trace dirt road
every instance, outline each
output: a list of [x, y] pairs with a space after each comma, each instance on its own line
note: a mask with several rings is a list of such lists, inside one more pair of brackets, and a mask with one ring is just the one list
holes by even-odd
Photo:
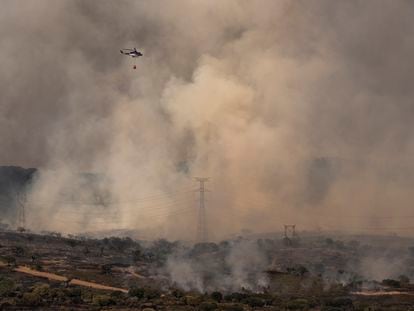
[[[127, 293], [128, 291], [127, 289], [119, 288], [105, 285], [97, 283], [75, 279], [70, 280], [66, 277], [52, 273], [42, 271], [38, 271], [25, 266], [20, 266], [16, 268], [15, 267], [14, 271], [31, 275], [37, 277], [45, 278], [51, 280], [63, 282], [69, 281], [69, 284], [87, 287], [104, 290], [117, 291]], [[6, 264], [0, 262], [0, 266], [6, 266]]]
[[46, 278], [50, 280], [52, 280], [64, 282], [68, 280], [66, 277], [57, 275], [52, 273], [45, 272], [34, 270], [24, 266], [20, 266], [16, 268], [15, 267], [14, 271], [28, 274], [39, 277]]

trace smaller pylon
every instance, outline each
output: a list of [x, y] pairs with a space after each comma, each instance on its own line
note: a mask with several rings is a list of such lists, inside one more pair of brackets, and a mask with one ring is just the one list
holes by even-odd
[[204, 243], [208, 242], [208, 233], [206, 216], [205, 203], [205, 192], [207, 191], [205, 188], [205, 184], [209, 179], [210, 178], [202, 177], [196, 177], [195, 180], [199, 182], [199, 189], [198, 189], [200, 194], [199, 203], [198, 219], [197, 234], [197, 242], [202, 243]]
[[285, 224], [284, 227], [284, 236], [283, 240], [286, 246], [293, 246], [298, 244], [298, 236], [296, 232], [296, 225], [294, 224]]
[[17, 194], [15, 199], [18, 206], [17, 225], [17, 230], [21, 232], [25, 231], [26, 223], [25, 211], [26, 199], [26, 194], [22, 192]]

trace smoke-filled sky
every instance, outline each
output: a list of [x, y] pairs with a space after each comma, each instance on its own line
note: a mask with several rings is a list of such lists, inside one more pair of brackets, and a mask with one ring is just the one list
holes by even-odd
[[[194, 176], [210, 176], [207, 206], [210, 236], [215, 238], [244, 229], [260, 232], [280, 230], [283, 223], [297, 223], [300, 229], [342, 229], [401, 228], [409, 227], [413, 199], [414, 173], [414, 89], [412, 85], [414, 73], [414, 3], [410, 1], [363, 0], [355, 1], [306, 0], [300, 1], [248, 0], [206, 1], [183, 0], [171, 1], [107, 1], [1, 0], [0, 6], [0, 164], [40, 168], [41, 174], [33, 189], [30, 222], [33, 227], [73, 231], [107, 227], [108, 217], [118, 227], [150, 230], [164, 236], [193, 237], [196, 224], [196, 198]], [[89, 172], [102, 177], [105, 190], [116, 204], [98, 212], [83, 204], [81, 191], [86, 191], [79, 179], [80, 172]], [[137, 47], [145, 55], [136, 61], [119, 53], [119, 49]], [[71, 204], [63, 204], [61, 197], [71, 188]], [[174, 208], [194, 207], [194, 212], [179, 214]], [[154, 206], [160, 210], [156, 217], [146, 212]]]

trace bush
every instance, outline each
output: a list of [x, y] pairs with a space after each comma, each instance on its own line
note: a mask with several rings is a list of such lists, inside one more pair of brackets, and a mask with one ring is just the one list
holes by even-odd
[[22, 257], [24, 256], [26, 252], [24, 248], [21, 246], [16, 246], [14, 249], [14, 255], [17, 257]]
[[103, 306], [107, 306], [115, 304], [115, 302], [112, 298], [111, 296], [107, 295], [96, 295], [98, 296], [94, 296], [92, 301], [94, 305]]
[[128, 248], [133, 246], [135, 244], [132, 239], [127, 237], [127, 238], [112, 237], [108, 239], [110, 240], [104, 241], [104, 243], [108, 243], [112, 249], [116, 250], [122, 253], [123, 252]]
[[112, 274], [112, 265], [110, 264], [105, 264], [101, 266], [101, 273], [104, 274], [108, 275]]
[[41, 297], [46, 297], [49, 295], [50, 287], [48, 284], [40, 283], [38, 284], [36, 284], [32, 289], [32, 293]]
[[67, 240], [66, 241], [66, 242], [69, 246], [73, 248], [80, 244], [80, 241], [78, 241], [74, 239], [69, 239]]
[[161, 296], [161, 292], [158, 289], [149, 287], [142, 288], [133, 286], [129, 289], [128, 294], [131, 297], [136, 297], [141, 299], [144, 298], [151, 299], [158, 298]]
[[299, 276], [303, 276], [308, 273], [308, 269], [305, 267], [301, 265], [296, 265], [298, 266], [289, 267], [286, 269], [288, 273], [294, 275]]
[[142, 251], [141, 249], [137, 249], [133, 251], [132, 254], [132, 259], [135, 263], [136, 262], [140, 260], [142, 255]]
[[67, 295], [68, 295], [72, 303], [82, 303], [83, 299], [82, 298], [82, 291], [80, 288], [76, 287], [72, 288], [67, 291]]
[[382, 282], [383, 285], [391, 287], [398, 288], [401, 286], [400, 282], [392, 279], [384, 279]]
[[308, 300], [304, 299], [294, 299], [296, 300], [289, 301], [286, 305], [287, 309], [290, 310], [305, 310], [309, 309], [309, 304]]
[[77, 287], [72, 287], [74, 288], [70, 288], [67, 293], [69, 297], [80, 297], [82, 296], [82, 292], [81, 288]]
[[111, 293], [110, 295], [115, 301], [116, 299], [116, 301], [124, 298], [124, 293], [119, 291], [115, 291]]
[[38, 263], [36, 264], [35, 264], [34, 268], [36, 269], [34, 270], [42, 271], [43, 269], [42, 265]]
[[203, 298], [200, 296], [193, 296], [187, 295], [189, 296], [185, 296], [185, 302], [187, 305], [196, 306], [202, 303]]
[[212, 292], [210, 296], [211, 296], [212, 299], [218, 302], [221, 302], [223, 298], [223, 296], [221, 292], [215, 291], [216, 292]]
[[352, 299], [345, 297], [338, 297], [331, 300], [326, 301], [325, 304], [327, 306], [331, 307], [335, 307], [339, 308], [344, 307], [350, 308], [353, 306], [353, 302]]
[[[94, 293], [91, 289], [82, 289], [81, 291], [81, 295], [80, 299], [85, 302], [90, 303], [93, 301]], [[77, 298], [73, 299], [74, 300]]]
[[178, 289], [174, 289], [171, 293], [175, 298], [180, 298], [184, 297], [184, 292]]
[[3, 256], [1, 259], [6, 262], [8, 266], [15, 266], [16, 264], [16, 258], [12, 256]]
[[213, 302], [203, 302], [199, 305], [198, 310], [203, 311], [212, 311], [217, 309], [217, 304]]
[[128, 295], [131, 297], [143, 298], [145, 293], [145, 290], [143, 288], [135, 287], [131, 287], [128, 292]]
[[244, 309], [243, 305], [239, 304], [226, 304], [228, 305], [224, 305], [220, 306], [222, 310], [229, 311], [244, 311]]
[[23, 303], [30, 306], [37, 306], [41, 304], [42, 303], [42, 299], [41, 296], [33, 292], [27, 292], [29, 293], [24, 293], [22, 299]]
[[13, 280], [6, 278], [1, 278], [0, 281], [0, 297], [5, 297], [15, 290], [16, 286]]
[[152, 288], [148, 287], [149, 288], [144, 288], [144, 297], [148, 299], [152, 299], [159, 298], [161, 296], [161, 292], [157, 289], [156, 288]]
[[252, 296], [252, 297], [245, 298], [242, 302], [245, 304], [247, 304], [252, 307], [263, 307], [265, 305], [265, 301], [262, 299], [261, 298]]
[[244, 299], [247, 298], [247, 294], [235, 292], [225, 296], [224, 299], [227, 301], [232, 301], [230, 302], [236, 301], [234, 302], [239, 302]]

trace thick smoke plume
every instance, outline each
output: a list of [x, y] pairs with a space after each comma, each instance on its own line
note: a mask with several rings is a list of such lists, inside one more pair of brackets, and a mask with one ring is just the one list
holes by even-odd
[[[31, 0], [22, 2], [3, 0], [0, 12], [0, 142], [2, 149], [0, 164], [40, 168], [40, 173], [28, 200], [27, 222], [31, 228], [67, 231], [89, 231], [118, 228], [134, 228], [160, 236], [192, 238], [196, 214], [193, 176], [211, 176], [208, 210], [211, 238], [218, 238], [245, 228], [255, 231], [277, 231], [283, 223], [296, 223], [302, 229], [339, 229], [362, 230], [381, 227], [404, 234], [413, 200], [414, 112], [412, 83], [414, 72], [414, 4], [410, 1], [266, 1], [73, 1]], [[137, 70], [132, 70], [133, 60], [120, 54], [119, 48], [138, 47], [145, 55], [136, 62]]]
[[239, 240], [241, 241], [222, 242], [219, 247], [214, 244], [207, 245], [203, 244], [198, 244], [191, 250], [183, 248], [176, 251], [169, 256], [165, 269], [172, 283], [173, 284], [187, 291], [195, 290], [201, 292], [218, 290], [223, 291], [239, 291], [243, 289], [257, 292], [262, 290], [268, 286], [269, 280], [264, 272], [271, 263], [266, 253], [258, 247], [257, 241], [249, 240]]

